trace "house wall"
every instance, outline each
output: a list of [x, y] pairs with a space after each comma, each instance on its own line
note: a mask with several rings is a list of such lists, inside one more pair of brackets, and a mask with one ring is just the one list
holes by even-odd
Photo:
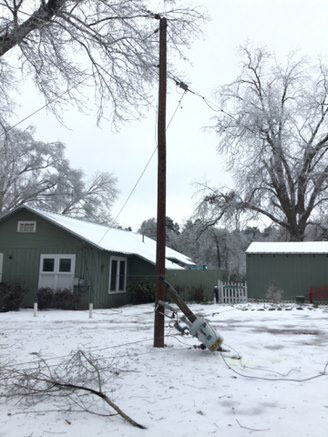
[[[126, 281], [127, 288], [132, 285], [141, 281], [147, 280], [153, 282], [156, 280], [156, 269], [154, 265], [143, 259], [134, 255], [129, 255], [131, 256], [127, 256], [127, 283]], [[101, 302], [101, 307], [107, 307], [112, 306], [112, 307], [124, 305], [132, 302], [131, 296], [128, 292], [124, 293], [112, 294], [108, 294], [107, 291], [103, 294], [103, 298]], [[110, 257], [111, 255], [118, 256], [124, 256], [124, 254], [116, 253], [118, 254], [114, 254], [107, 253], [106, 270], [106, 274], [109, 279], [109, 273]], [[107, 285], [108, 288], [108, 282]]]
[[[109, 252], [95, 248], [81, 239], [27, 210], [20, 210], [0, 223], [0, 253], [3, 253], [3, 282], [12, 282], [19, 283], [27, 292], [24, 299], [23, 305], [31, 307], [36, 300], [36, 293], [38, 288], [40, 261], [40, 254], [76, 254], [75, 277], [84, 280], [84, 285], [74, 288], [80, 297], [78, 308], [87, 308], [89, 302], [93, 302], [95, 308], [105, 308], [122, 305], [132, 302], [129, 293], [109, 294], [108, 290], [110, 261], [111, 256], [125, 256], [119, 253]], [[143, 279], [155, 279], [155, 266], [139, 257], [133, 256], [127, 256], [127, 285]], [[17, 221], [37, 221], [36, 233], [17, 233]]]
[[[65, 231], [27, 210], [21, 210], [16, 213], [3, 220], [0, 224], [0, 253], [4, 253], [3, 260], [3, 282], [18, 282], [27, 292], [25, 296], [23, 304], [30, 307], [36, 300], [36, 292], [38, 288], [40, 261], [40, 254], [76, 254], [75, 277], [83, 279], [88, 286], [79, 288], [80, 298], [80, 304], [85, 307], [89, 301], [89, 295], [95, 293], [100, 283], [105, 279], [103, 272], [98, 272], [96, 266], [100, 265], [98, 260], [101, 252]], [[17, 233], [17, 221], [37, 221], [36, 233]]]
[[284, 291], [283, 299], [290, 299], [294, 300], [296, 296], [303, 296], [308, 299], [310, 288], [324, 285], [328, 285], [328, 255], [315, 254], [247, 254], [246, 259], [248, 294], [249, 298], [258, 299], [265, 299], [267, 291], [270, 285], [274, 284]]

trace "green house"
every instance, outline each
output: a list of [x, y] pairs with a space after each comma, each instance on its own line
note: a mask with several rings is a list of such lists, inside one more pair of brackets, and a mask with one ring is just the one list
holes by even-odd
[[[39, 288], [48, 287], [52, 289], [69, 289], [79, 294], [79, 307], [86, 308], [91, 301], [95, 308], [105, 308], [122, 305], [130, 302], [130, 296], [126, 289], [129, 285], [145, 279], [155, 281], [156, 241], [139, 234], [108, 227], [67, 217], [26, 206], [22, 206], [0, 218], [0, 281], [18, 283], [27, 291], [24, 301], [24, 306], [32, 306], [36, 299], [36, 293]], [[193, 265], [192, 259], [178, 252], [166, 247], [166, 269], [182, 270], [189, 265]]]
[[304, 296], [305, 300], [309, 300], [309, 293], [311, 288], [328, 287], [328, 242], [324, 241], [309, 242], [252, 242], [246, 251], [246, 264], [248, 295], [249, 299], [265, 299], [267, 294], [268, 288], [273, 285], [283, 291], [283, 299], [295, 301], [295, 296]]

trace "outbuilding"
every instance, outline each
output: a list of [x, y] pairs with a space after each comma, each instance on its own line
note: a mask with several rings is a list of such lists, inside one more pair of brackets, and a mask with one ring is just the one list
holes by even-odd
[[[26, 291], [24, 305], [31, 306], [36, 300], [36, 293], [39, 288], [68, 289], [79, 294], [79, 307], [85, 308], [91, 301], [98, 309], [126, 304], [131, 301], [127, 288], [131, 284], [146, 280], [156, 280], [156, 242], [140, 234], [117, 229], [56, 214], [27, 206], [22, 206], [0, 218], [0, 281], [20, 284]], [[166, 248], [166, 269], [182, 270], [194, 264], [190, 258], [170, 248]]]
[[249, 299], [266, 299], [269, 287], [273, 286], [283, 291], [282, 299], [295, 300], [295, 296], [304, 296], [305, 300], [309, 300], [310, 288], [319, 288], [323, 289], [328, 288], [328, 242], [324, 241], [319, 241], [315, 242], [252, 242], [246, 251], [246, 264], [248, 295]]

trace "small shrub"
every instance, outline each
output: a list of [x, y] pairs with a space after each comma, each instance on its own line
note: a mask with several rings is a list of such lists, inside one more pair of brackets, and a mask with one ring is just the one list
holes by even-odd
[[78, 295], [70, 290], [68, 289], [62, 289], [60, 290], [56, 290], [53, 297], [53, 308], [60, 309], [75, 309], [78, 302]]
[[191, 291], [191, 297], [192, 301], [197, 302], [195, 303], [200, 303], [204, 302], [205, 298], [204, 288], [203, 290], [203, 288], [199, 286], [200, 287], [192, 287], [190, 291]]
[[271, 301], [275, 304], [279, 304], [281, 301], [284, 291], [280, 289], [274, 284], [273, 284], [269, 286], [269, 287], [266, 294], [266, 298]]
[[133, 302], [136, 303], [147, 303], [154, 302], [155, 298], [155, 285], [151, 282], [144, 280], [146, 281], [140, 281], [129, 285], [127, 288], [128, 293], [130, 293]]
[[0, 309], [3, 311], [18, 311], [21, 306], [25, 292], [21, 286], [17, 284], [9, 283], [0, 283]]
[[37, 292], [37, 297], [38, 307], [40, 310], [47, 309], [51, 308], [53, 302], [54, 290], [50, 288], [39, 288]]
[[49, 288], [42, 288], [37, 291], [38, 306], [40, 310], [45, 309], [53, 308], [58, 309], [76, 309], [76, 306], [79, 300], [78, 294], [74, 293], [68, 289], [62, 289], [56, 290]]

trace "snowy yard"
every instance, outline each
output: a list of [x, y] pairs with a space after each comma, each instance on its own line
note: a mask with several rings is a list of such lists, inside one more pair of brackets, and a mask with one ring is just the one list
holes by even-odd
[[[9, 362], [20, 368], [28, 367], [38, 352], [52, 364], [56, 364], [73, 349], [80, 348], [101, 355], [114, 364], [117, 372], [104, 390], [128, 414], [138, 422], [146, 426], [147, 430], [135, 429], [118, 416], [108, 417], [95, 416], [88, 413], [55, 412], [62, 407], [57, 403], [37, 404], [34, 408], [38, 413], [22, 413], [26, 407], [16, 404], [15, 400], [5, 403], [1, 400], [0, 421], [0, 437], [79, 436], [149, 436], [153, 437], [218, 435], [228, 437], [256, 435], [267, 437], [323, 437], [328, 435], [328, 375], [304, 382], [288, 381], [284, 378], [303, 379], [322, 373], [328, 358], [328, 308], [296, 310], [270, 311], [262, 305], [243, 305], [235, 307], [216, 305], [191, 305], [193, 311], [205, 315], [225, 339], [224, 346], [231, 351], [224, 354], [226, 364], [220, 354], [191, 348], [197, 341], [191, 337], [167, 336], [165, 349], [152, 348], [153, 324], [153, 306], [149, 304], [110, 310], [95, 310], [93, 319], [88, 319], [88, 312], [54, 311], [39, 312], [35, 319], [31, 310], [0, 314], [0, 334], [1, 362]], [[95, 399], [94, 410], [101, 412], [107, 410]], [[251, 379], [237, 374], [227, 366], [242, 374], [265, 379]], [[176, 334], [175, 330], [168, 327], [165, 334]]]

